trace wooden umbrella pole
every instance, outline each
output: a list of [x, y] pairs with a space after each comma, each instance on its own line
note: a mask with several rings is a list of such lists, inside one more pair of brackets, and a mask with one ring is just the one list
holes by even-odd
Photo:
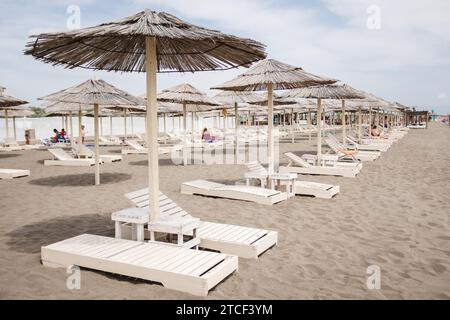
[[100, 115], [99, 117], [99, 135], [102, 136], [103, 136], [103, 119]]
[[172, 114], [172, 132], [175, 132], [175, 116], [176, 115]]
[[16, 126], [16, 118], [14, 115], [12, 118], [13, 122], [12, 120], [13, 124], [13, 129], [14, 141], [17, 141]]
[[187, 164], [187, 122], [187, 111], [186, 104], [187, 103], [183, 102], [183, 165], [186, 166]]
[[164, 135], [166, 135], [167, 131], [167, 116], [165, 112], [163, 115], [163, 125]]
[[159, 208], [159, 172], [157, 134], [158, 136], [157, 129], [157, 77], [156, 79], [157, 66], [156, 37], [146, 37], [146, 60], [147, 94], [147, 128], [149, 132], [147, 144], [149, 149], [148, 153], [149, 195], [149, 201], [150, 217], [152, 221], [156, 220], [159, 216], [160, 209]]
[[345, 100], [342, 100], [342, 127], [343, 145], [346, 145], [346, 127], [345, 104]]
[[195, 129], [194, 131], [195, 123], [195, 115], [193, 110], [191, 113], [191, 140], [193, 144], [195, 140]]
[[321, 129], [322, 109], [321, 102], [321, 98], [318, 98], [317, 101], [317, 148], [317, 159], [318, 163], [317, 163], [320, 167], [321, 163], [322, 143]]
[[100, 185], [100, 173], [99, 154], [99, 125], [98, 121], [99, 115], [99, 106], [98, 104], [94, 104], [94, 122], [95, 142], [95, 185]]
[[5, 122], [6, 136], [6, 140], [10, 139], [9, 138], [9, 125], [8, 114], [8, 110], [5, 109]]
[[362, 140], [362, 109], [360, 106], [358, 109], [358, 137], [360, 143]]
[[290, 142], [295, 143], [295, 136], [293, 122], [294, 112], [292, 107], [291, 109], [291, 116], [290, 121], [291, 135], [292, 141]]
[[131, 135], [134, 136], [134, 126], [133, 115], [131, 112], [130, 114], [131, 130]]
[[69, 127], [69, 121], [68, 114], [66, 114], [65, 117], [65, 126], [62, 128], [65, 128], [67, 131]]
[[309, 135], [309, 141], [313, 140], [312, 139], [311, 128], [312, 130], [311, 125], [312, 124], [311, 117], [311, 111], [308, 111], [307, 116], [308, 131]]
[[80, 146], [82, 143], [82, 117], [81, 104], [79, 105], [78, 118], [79, 135], [79, 140], [78, 142]]
[[274, 150], [273, 139], [273, 84], [269, 83], [267, 87], [268, 103], [268, 164], [269, 162], [268, 169], [270, 175], [274, 172]]
[[235, 119], [235, 148], [234, 159], [235, 164], [239, 163], [238, 162], [238, 129], [239, 123], [238, 110], [238, 106], [237, 102], [234, 103]]
[[70, 130], [69, 128], [70, 131], [69, 132], [70, 140], [73, 144], [73, 135], [74, 137], [73, 131], [74, 133], [73, 126], [73, 116], [72, 111], [69, 112], [70, 124], [69, 122], [70, 126]]
[[127, 120], [126, 109], [124, 109], [124, 114], [123, 112], [124, 120], [124, 138], [126, 141], [127, 137]]
[[109, 116], [109, 121], [110, 119], [109, 124], [110, 133], [110, 137], [111, 139], [113, 135], [112, 126], [113, 123], [112, 116]]

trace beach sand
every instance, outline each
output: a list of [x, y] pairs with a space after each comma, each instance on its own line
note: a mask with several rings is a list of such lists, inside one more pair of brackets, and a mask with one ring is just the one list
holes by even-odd
[[[161, 190], [191, 214], [204, 220], [264, 228], [279, 231], [279, 244], [265, 253], [257, 260], [239, 259], [239, 272], [230, 276], [209, 293], [208, 299], [338, 299], [450, 299], [450, 169], [450, 128], [433, 123], [428, 130], [411, 130], [407, 136], [395, 145], [376, 162], [365, 163], [361, 174], [354, 178], [303, 176], [303, 180], [339, 184], [342, 192], [332, 200], [298, 197], [274, 206], [267, 206], [238, 201], [183, 195], [179, 193], [180, 183], [199, 178], [233, 182], [242, 179], [246, 167], [229, 165], [217, 166], [174, 166], [168, 158], [160, 159]], [[31, 169], [31, 177], [0, 181], [0, 298], [29, 299], [192, 299], [197, 297], [166, 289], [159, 284], [83, 269], [81, 273], [81, 290], [66, 289], [66, 270], [43, 267], [40, 262], [40, 247], [70, 237], [85, 233], [114, 236], [113, 224], [109, 218], [112, 212], [131, 206], [123, 194], [145, 187], [147, 175], [146, 157], [142, 155], [126, 156], [123, 163], [102, 166], [102, 186], [92, 186], [94, 181], [93, 168], [43, 167], [43, 160], [50, 158], [47, 151], [0, 152], [0, 168]], [[375, 264], [381, 268], [381, 290], [368, 290], [366, 268]], [[294, 144], [286, 143], [281, 145], [281, 151], [314, 152], [314, 141], [303, 140]], [[118, 153], [119, 148], [102, 148], [102, 153]]]

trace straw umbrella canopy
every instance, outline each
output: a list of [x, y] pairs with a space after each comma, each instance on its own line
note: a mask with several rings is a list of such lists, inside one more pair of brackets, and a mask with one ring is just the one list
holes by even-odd
[[6, 137], [7, 141], [9, 138], [9, 130], [8, 111], [11, 110], [15, 110], [19, 109], [17, 107], [27, 103], [29, 102], [7, 95], [5, 92], [6, 88], [0, 86], [0, 110], [4, 110]]
[[42, 100], [58, 102], [73, 103], [79, 103], [82, 107], [87, 106], [89, 108], [94, 107], [95, 152], [95, 184], [100, 185], [100, 170], [99, 163], [100, 159], [99, 154], [99, 139], [98, 124], [99, 106], [112, 106], [110, 105], [121, 106], [141, 105], [145, 103], [140, 99], [100, 79], [90, 79], [80, 84], [38, 99]]
[[97, 26], [64, 33], [44, 34], [35, 37], [28, 44], [25, 53], [45, 62], [64, 65], [70, 68], [79, 67], [103, 70], [133, 72], [146, 72], [147, 90], [147, 124], [149, 143], [149, 208], [152, 221], [159, 217], [159, 177], [157, 135], [157, 96], [156, 72], [173, 71], [190, 72], [212, 70], [221, 70], [250, 65], [266, 57], [265, 46], [253, 40], [236, 37], [193, 25], [181, 20], [170, 14], [146, 10], [116, 22], [107, 23]]
[[[317, 99], [317, 157], [319, 166], [321, 164], [322, 144], [321, 129], [322, 99], [329, 99], [342, 100], [342, 111], [345, 115], [345, 99], [363, 99], [366, 97], [361, 92], [347, 85], [333, 84], [328, 85], [314, 86], [302, 88], [286, 92], [284, 97], [289, 98], [303, 98], [310, 99], [314, 98]], [[345, 140], [345, 128], [343, 133]], [[343, 123], [343, 129], [345, 127], [345, 123]]]
[[283, 63], [273, 59], [268, 59], [261, 62], [243, 74], [234, 79], [212, 88], [216, 89], [238, 91], [262, 91], [267, 90], [268, 110], [268, 148], [269, 172], [273, 173], [274, 169], [273, 138], [273, 90], [283, 90], [299, 88], [308, 86], [334, 83], [338, 80], [318, 76], [307, 72], [300, 68]]
[[183, 164], [187, 166], [187, 148], [186, 127], [187, 129], [186, 120], [187, 112], [190, 111], [192, 116], [192, 137], [194, 137], [194, 113], [196, 112], [209, 111], [217, 108], [218, 104], [201, 91], [189, 84], [184, 83], [179, 85], [166, 89], [157, 95], [157, 100], [161, 102], [177, 103], [182, 105], [184, 138], [183, 141], [184, 146], [183, 151]]

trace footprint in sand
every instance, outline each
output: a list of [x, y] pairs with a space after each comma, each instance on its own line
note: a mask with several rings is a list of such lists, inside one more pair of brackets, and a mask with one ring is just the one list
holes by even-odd
[[431, 267], [437, 274], [441, 274], [447, 271], [447, 268], [443, 265], [439, 263], [433, 263], [431, 266]]

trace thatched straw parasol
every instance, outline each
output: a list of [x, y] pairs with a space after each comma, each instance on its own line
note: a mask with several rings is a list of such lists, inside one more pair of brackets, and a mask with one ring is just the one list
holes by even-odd
[[63, 64], [70, 68], [77, 67], [116, 71], [128, 71], [147, 72], [147, 122], [149, 150], [149, 208], [152, 221], [159, 217], [159, 178], [157, 133], [157, 103], [156, 96], [157, 90], [156, 73], [167, 71], [197, 71], [226, 69], [242, 66], [247, 66], [266, 57], [264, 45], [255, 41], [228, 35], [215, 31], [192, 25], [164, 12], [160, 13], [146, 10], [116, 22], [102, 24], [97, 26], [64, 33], [44, 34], [35, 37], [27, 46], [26, 54], [31, 54], [36, 58], [52, 64]]
[[80, 84], [40, 98], [40, 100], [69, 103], [74, 104], [78, 103], [83, 108], [90, 108], [94, 107], [95, 155], [95, 184], [100, 185], [99, 146], [99, 126], [98, 122], [99, 106], [122, 106], [126, 107], [146, 104], [143, 100], [136, 97], [100, 79], [90, 79]]
[[301, 68], [292, 66], [272, 59], [268, 59], [261, 62], [243, 74], [232, 80], [211, 88], [216, 89], [238, 91], [258, 91], [267, 90], [268, 110], [268, 148], [269, 172], [274, 173], [273, 134], [273, 90], [279, 90], [292, 89], [315, 85], [335, 83], [337, 80], [318, 76], [307, 72]]
[[184, 146], [183, 151], [183, 164], [187, 166], [187, 148], [186, 127], [187, 111], [191, 111], [192, 129], [191, 136], [194, 141], [195, 115], [196, 112], [209, 111], [217, 108], [218, 104], [211, 99], [206, 94], [189, 84], [185, 83], [164, 90], [157, 95], [157, 100], [161, 102], [177, 103], [182, 105], [183, 117], [183, 123], [184, 137], [183, 142]]
[[27, 103], [29, 102], [7, 95], [5, 91], [7, 89], [4, 87], [0, 86], [0, 110], [4, 110], [6, 135], [6, 140], [10, 139], [9, 138], [9, 130], [8, 111], [10, 110], [14, 110], [21, 109], [17, 107]]
[[[286, 98], [303, 98], [310, 99], [314, 98], [317, 99], [317, 157], [318, 165], [321, 165], [322, 145], [321, 123], [322, 115], [322, 99], [331, 99], [342, 100], [342, 112], [345, 116], [345, 99], [364, 99], [366, 96], [359, 91], [347, 85], [331, 84], [329, 85], [316, 86], [301, 88], [287, 92], [284, 96]], [[343, 127], [344, 145], [345, 143], [345, 138], [346, 134], [345, 129], [345, 120], [343, 120]], [[345, 119], [344, 115], [343, 119]]]

